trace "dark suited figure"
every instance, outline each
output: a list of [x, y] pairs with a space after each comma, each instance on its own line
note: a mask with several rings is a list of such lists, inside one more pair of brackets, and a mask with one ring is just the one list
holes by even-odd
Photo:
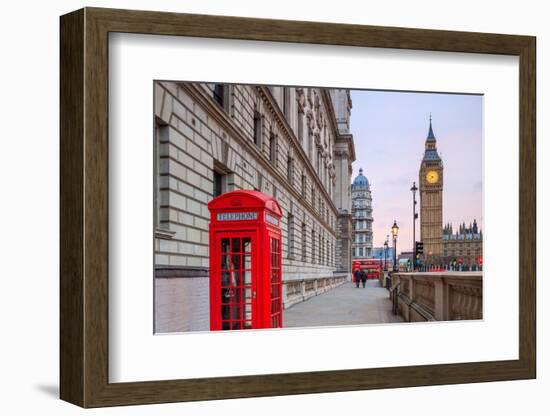
[[357, 289], [358, 287], [359, 289], [359, 285], [361, 280], [361, 273], [359, 269], [356, 269], [355, 273], [354, 271], [354, 276]]
[[362, 287], [365, 288], [368, 275], [363, 269], [361, 272], [361, 277]]

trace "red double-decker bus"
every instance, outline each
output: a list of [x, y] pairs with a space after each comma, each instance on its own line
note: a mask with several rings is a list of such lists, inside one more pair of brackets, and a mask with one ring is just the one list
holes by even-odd
[[383, 266], [383, 260], [375, 259], [370, 259], [366, 260], [352, 260], [352, 264], [353, 278], [355, 282], [355, 271], [358, 270], [366, 271], [368, 279], [379, 279]]

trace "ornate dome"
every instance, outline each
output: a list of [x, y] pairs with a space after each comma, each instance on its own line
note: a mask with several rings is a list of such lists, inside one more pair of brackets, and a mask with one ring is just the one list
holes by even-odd
[[359, 170], [359, 175], [354, 179], [352, 187], [355, 189], [356, 188], [367, 188], [370, 186], [367, 177], [363, 175], [363, 170], [361, 167]]

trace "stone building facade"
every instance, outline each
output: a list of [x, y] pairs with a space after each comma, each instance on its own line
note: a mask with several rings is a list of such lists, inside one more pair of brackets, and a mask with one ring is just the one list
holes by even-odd
[[459, 230], [453, 233], [453, 228], [451, 224], [447, 224], [443, 230], [443, 260], [445, 265], [449, 266], [453, 264], [457, 267], [464, 270], [480, 270], [482, 266], [479, 261], [483, 254], [483, 235], [482, 231], [478, 226], [476, 219], [468, 226], [464, 223], [459, 226]]
[[314, 88], [297, 88], [177, 82], [154, 82], [155, 145], [155, 332], [173, 332], [209, 329], [209, 241], [208, 232], [209, 222], [208, 201], [222, 193], [239, 189], [253, 189], [274, 196], [282, 207], [284, 306], [306, 299], [308, 293], [319, 293], [345, 281], [350, 271], [349, 249], [351, 237], [349, 195], [352, 163], [355, 157], [352, 135], [348, 132], [351, 103], [349, 91]]
[[352, 255], [353, 259], [368, 259], [372, 258], [373, 242], [373, 234], [372, 225], [373, 221], [372, 200], [372, 196], [368, 179], [363, 174], [363, 169], [359, 169], [359, 175], [355, 178], [351, 188], [352, 218], [353, 223], [352, 242]]

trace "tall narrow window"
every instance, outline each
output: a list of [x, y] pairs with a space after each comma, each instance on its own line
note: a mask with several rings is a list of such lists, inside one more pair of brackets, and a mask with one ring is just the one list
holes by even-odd
[[269, 140], [269, 157], [270, 161], [274, 164], [276, 164], [277, 158], [277, 153], [276, 155], [277, 150], [277, 146], [276, 139], [275, 135], [272, 133], [270, 133]]
[[325, 265], [326, 265], [326, 239], [323, 238], [322, 243], [322, 249], [323, 255], [322, 264]]
[[288, 181], [292, 186], [293, 182], [293, 160], [291, 156], [289, 155], [287, 158], [287, 179]]
[[289, 213], [288, 216], [288, 249], [288, 256], [289, 260], [294, 258], [295, 246], [295, 236], [294, 217], [293, 215]]
[[321, 235], [319, 232], [319, 252], [318, 263], [321, 264], [323, 263], [323, 240]]
[[227, 192], [227, 181], [228, 175], [218, 170], [214, 170], [213, 172], [214, 186], [213, 192], [214, 192], [213, 196], [214, 198], [226, 192]]
[[318, 146], [317, 151], [317, 166], [316, 164], [317, 169], [317, 173], [320, 178], [321, 174], [321, 150]]
[[306, 254], [307, 256], [306, 249], [306, 242], [307, 234], [306, 223], [302, 221], [301, 232], [301, 258], [302, 262], [306, 262]]
[[257, 178], [256, 183], [254, 189], [257, 191], [262, 192], [263, 188], [263, 176], [261, 172], [257, 172]]
[[214, 84], [213, 93], [213, 97], [216, 102], [222, 107], [225, 108], [225, 94], [226, 86], [223, 84]]
[[261, 149], [262, 145], [262, 125], [263, 123], [262, 118], [259, 112], [255, 111], [254, 113], [253, 128], [254, 142], [257, 147]]
[[301, 180], [301, 185], [302, 197], [306, 198], [306, 188], [307, 184], [306, 177], [305, 173], [302, 173]]
[[315, 263], [316, 251], [316, 238], [314, 229], [312, 227], [311, 236], [311, 263]]

